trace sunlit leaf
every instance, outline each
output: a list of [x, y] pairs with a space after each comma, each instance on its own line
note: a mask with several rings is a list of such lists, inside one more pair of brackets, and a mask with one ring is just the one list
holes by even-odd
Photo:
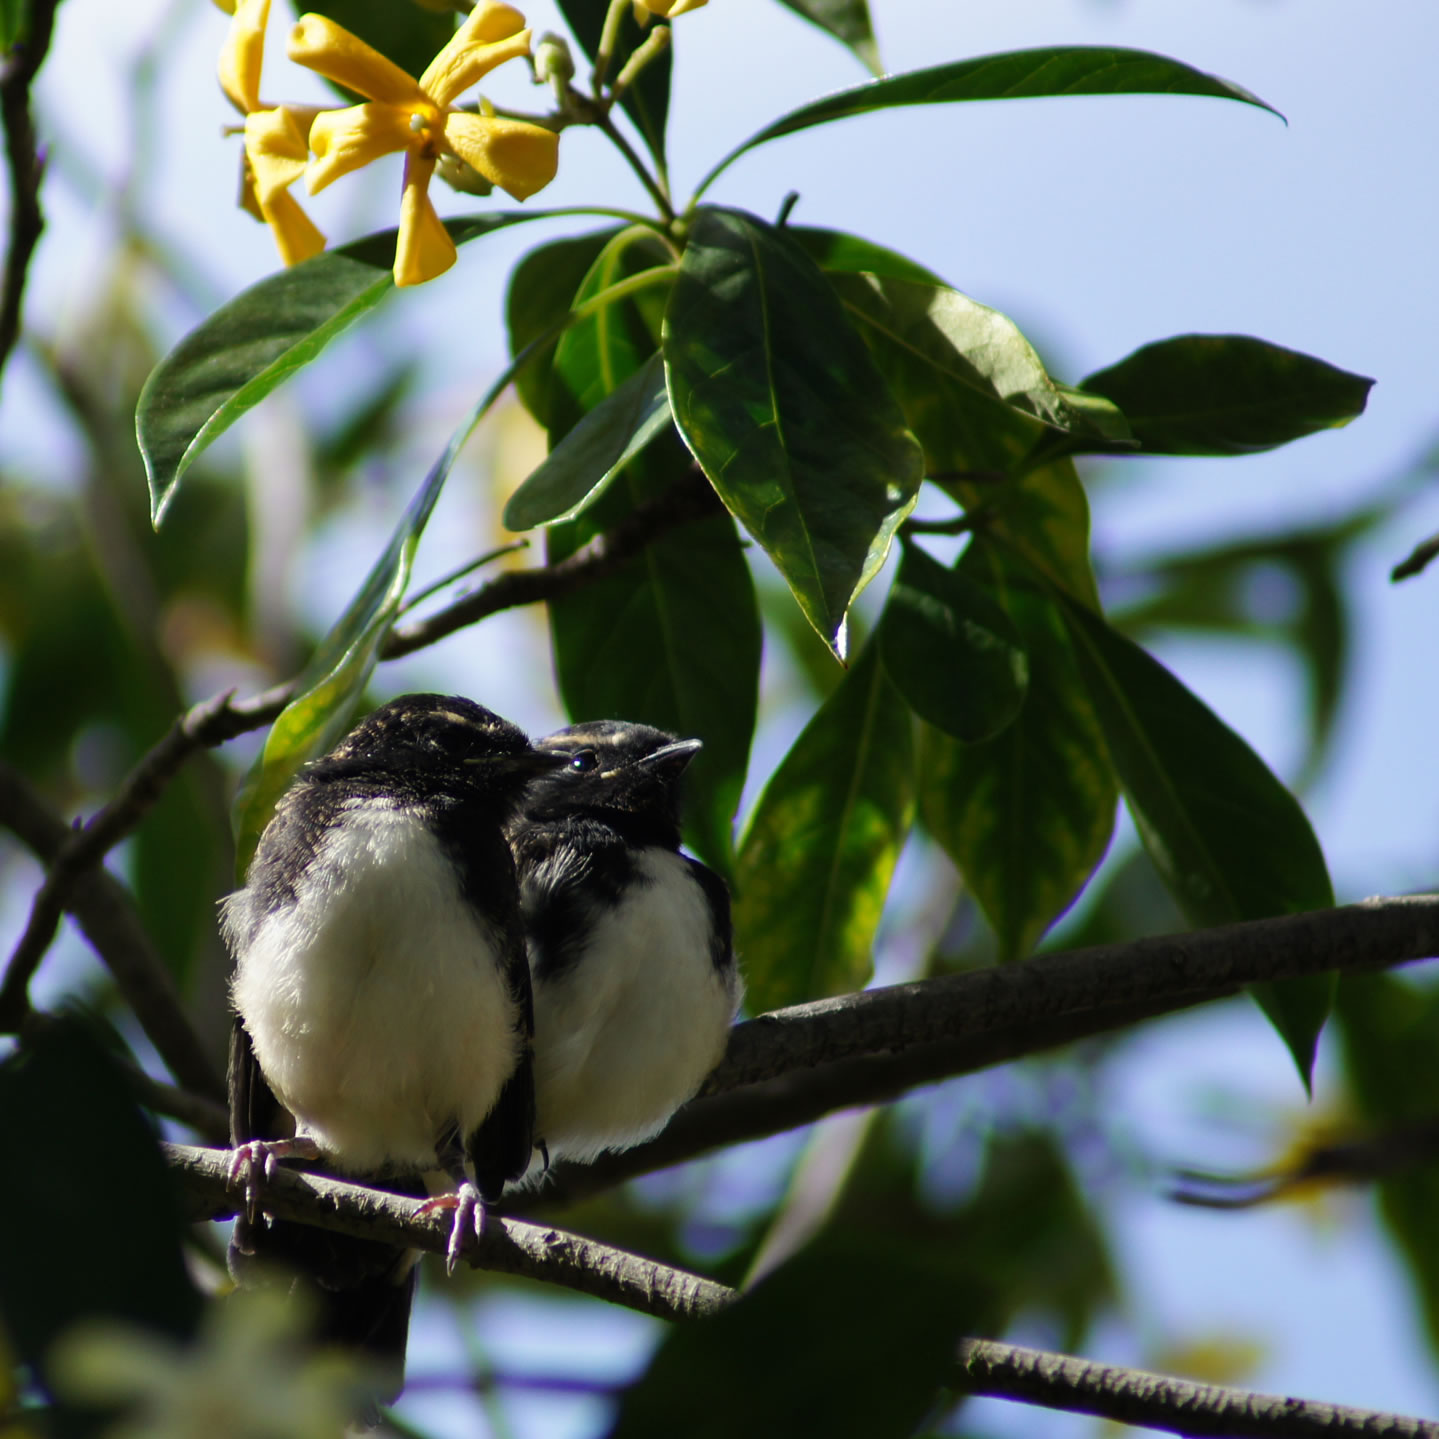
[[941, 285], [944, 281], [922, 265], [896, 252], [860, 237], [844, 232], [815, 227], [788, 225], [785, 232], [800, 245], [823, 271], [848, 273], [869, 272], [877, 276], [925, 284]]
[[880, 662], [878, 645], [871, 641], [783, 759], [758, 800], [742, 840], [736, 873], [736, 948], [744, 955], [750, 1004], [757, 1012], [861, 988], [872, 975], [872, 948], [893, 870], [912, 820], [915, 785], [911, 713]]
[[[152, 522], [158, 527], [176, 494], [179, 481], [196, 458], [242, 415], [316, 357], [332, 339], [378, 305], [393, 287], [394, 229], [324, 253], [258, 282], [212, 314], [175, 346], [147, 379], [137, 407], [136, 430], [149, 481]], [[485, 214], [445, 222], [457, 245], [513, 224], [543, 218], [546, 211]]]
[[870, 18], [867, 0], [780, 0], [787, 6], [844, 42], [873, 74], [881, 74], [882, 68]]
[[971, 101], [1089, 95], [1152, 94], [1191, 95], [1235, 100], [1279, 113], [1243, 88], [1163, 56], [1133, 49], [1071, 46], [1015, 51], [963, 60], [889, 77], [835, 93], [782, 116], [732, 150], [706, 176], [695, 193], [701, 193], [739, 156], [762, 143], [818, 125], [893, 107]]
[[1024, 701], [1029, 666], [1023, 644], [1005, 609], [988, 590], [954, 569], [946, 568], [916, 545], [907, 543], [878, 630], [884, 667], [917, 716], [959, 740], [972, 743], [992, 737], [1012, 722]]
[[1085, 378], [1080, 389], [1110, 399], [1122, 409], [1142, 450], [1149, 453], [1232, 456], [1264, 451], [1327, 428], [1342, 427], [1362, 413], [1373, 381], [1344, 371], [1318, 359], [1247, 336], [1188, 335], [1148, 344], [1117, 364]]
[[665, 321], [664, 348], [674, 421], [722, 499], [773, 559], [811, 623], [842, 659], [845, 651], [844, 624], [849, 605], [882, 566], [894, 533], [918, 496], [921, 451], [822, 273], [786, 233], [738, 210], [702, 209], [697, 214]]
[[[1083, 606], [1064, 599], [1062, 611], [1109, 750], [1145, 848], [1191, 924], [1204, 927], [1331, 907], [1334, 900], [1323, 855], [1304, 811], [1251, 748], [1162, 665]], [[1306, 1087], [1310, 1082], [1315, 1046], [1333, 994], [1332, 975], [1254, 987], [1255, 995], [1290, 1049]]]
[[598, 498], [628, 462], [670, 424], [670, 412], [662, 360], [658, 352], [582, 418], [511, 496], [503, 513], [503, 524], [513, 532], [568, 519]]
[[1023, 958], [1074, 900], [1105, 855], [1113, 830], [1120, 791], [1095, 711], [1077, 667], [1062, 618], [1049, 598], [1004, 570], [1001, 551], [979, 539], [967, 550], [959, 570], [975, 584], [989, 583], [1018, 628], [1028, 654], [1028, 689], [1016, 720], [994, 737], [980, 744], [966, 745], [928, 728], [921, 744], [920, 810], [927, 827], [953, 860], [995, 931], [1003, 959]]

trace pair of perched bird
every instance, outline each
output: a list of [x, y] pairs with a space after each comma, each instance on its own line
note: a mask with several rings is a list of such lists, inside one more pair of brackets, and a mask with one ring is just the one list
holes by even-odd
[[[224, 902], [223, 929], [235, 958], [231, 1102], [236, 1177], [254, 1190], [277, 1155], [311, 1159], [336, 1172], [423, 1193], [417, 1175], [447, 1175], [455, 1190], [434, 1202], [452, 1207], [451, 1267], [507, 1184], [556, 1157], [585, 1159], [650, 1138], [697, 1089], [721, 1055], [739, 998], [726, 887], [717, 875], [680, 851], [678, 780], [700, 745], [645, 726], [606, 721], [566, 729], [531, 744], [517, 727], [462, 697], [409, 694], [374, 711], [288, 790], [262, 837], [243, 888]], [[415, 1258], [383, 1245], [258, 1219], [254, 1193], [232, 1239], [232, 1265], [242, 1275], [255, 1260], [282, 1259], [310, 1276], [324, 1297], [326, 1337], [402, 1360]], [[294, 1137], [284, 1137], [282, 1107], [294, 1118]]]

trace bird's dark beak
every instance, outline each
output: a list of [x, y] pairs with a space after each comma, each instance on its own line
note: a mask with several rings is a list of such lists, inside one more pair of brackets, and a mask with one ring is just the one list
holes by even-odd
[[678, 740], [655, 751], [639, 762], [641, 768], [658, 774], [668, 781], [673, 781], [685, 770], [695, 755], [702, 747], [702, 741], [696, 738]]
[[568, 766], [573, 757], [572, 752], [540, 749], [534, 749], [516, 758], [516, 766], [529, 775], [537, 775]]

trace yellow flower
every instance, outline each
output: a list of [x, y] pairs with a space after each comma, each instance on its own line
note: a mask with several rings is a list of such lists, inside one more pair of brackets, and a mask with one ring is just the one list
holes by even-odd
[[480, 0], [418, 81], [341, 26], [315, 13], [300, 17], [289, 42], [289, 57], [369, 99], [369, 103], [316, 116], [309, 138], [315, 157], [306, 174], [310, 193], [385, 154], [404, 152], [406, 158], [394, 276], [397, 285], [413, 285], [432, 279], [455, 263], [456, 249], [429, 199], [427, 187], [442, 154], [457, 155], [486, 179], [521, 201], [548, 184], [557, 169], [558, 136], [532, 123], [455, 111], [453, 102], [495, 66], [529, 52], [530, 34], [520, 13], [498, 0]]
[[244, 118], [245, 145], [240, 202], [243, 208], [270, 226], [283, 262], [291, 266], [323, 250], [326, 240], [287, 189], [304, 173], [308, 159], [308, 133], [317, 110], [311, 107], [266, 107], [258, 97], [270, 0], [215, 0], [233, 16], [220, 56], [219, 76], [222, 89]]
[[634, 0], [637, 13], [642, 9], [647, 10], [653, 15], [672, 19], [687, 12], [702, 8], [709, 0]]

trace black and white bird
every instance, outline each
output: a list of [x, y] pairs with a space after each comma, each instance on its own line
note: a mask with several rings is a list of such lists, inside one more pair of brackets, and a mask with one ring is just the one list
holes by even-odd
[[[522, 1175], [531, 1157], [534, 1105], [531, 1060], [532, 1009], [515, 867], [503, 830], [536, 775], [569, 764], [568, 755], [534, 749], [518, 728], [465, 698], [413, 693], [370, 713], [329, 755], [308, 766], [283, 798], [262, 837], [242, 888], [223, 902], [222, 928], [235, 960], [232, 994], [237, 1018], [231, 1077], [232, 1122], [241, 1178], [286, 1153], [313, 1158], [339, 1174], [367, 1178], [442, 1171], [456, 1182], [451, 1265], [507, 1182]], [[265, 1228], [252, 1213], [239, 1221], [231, 1253], [279, 1256], [312, 1273], [332, 1300], [332, 1336], [384, 1350], [407, 1325], [412, 1261], [393, 1249], [285, 1224]], [[293, 1117], [294, 1141], [276, 1143], [274, 1100]]]
[[728, 890], [719, 875], [680, 851], [679, 780], [702, 743], [638, 724], [604, 720], [570, 727], [535, 742], [538, 750], [565, 756], [566, 766], [536, 778], [509, 833], [516, 860], [535, 1011], [536, 1138], [552, 1156], [585, 1161], [607, 1150], [628, 1148], [658, 1133], [678, 1107], [692, 1097], [722, 1056], [742, 990], [734, 955]]

